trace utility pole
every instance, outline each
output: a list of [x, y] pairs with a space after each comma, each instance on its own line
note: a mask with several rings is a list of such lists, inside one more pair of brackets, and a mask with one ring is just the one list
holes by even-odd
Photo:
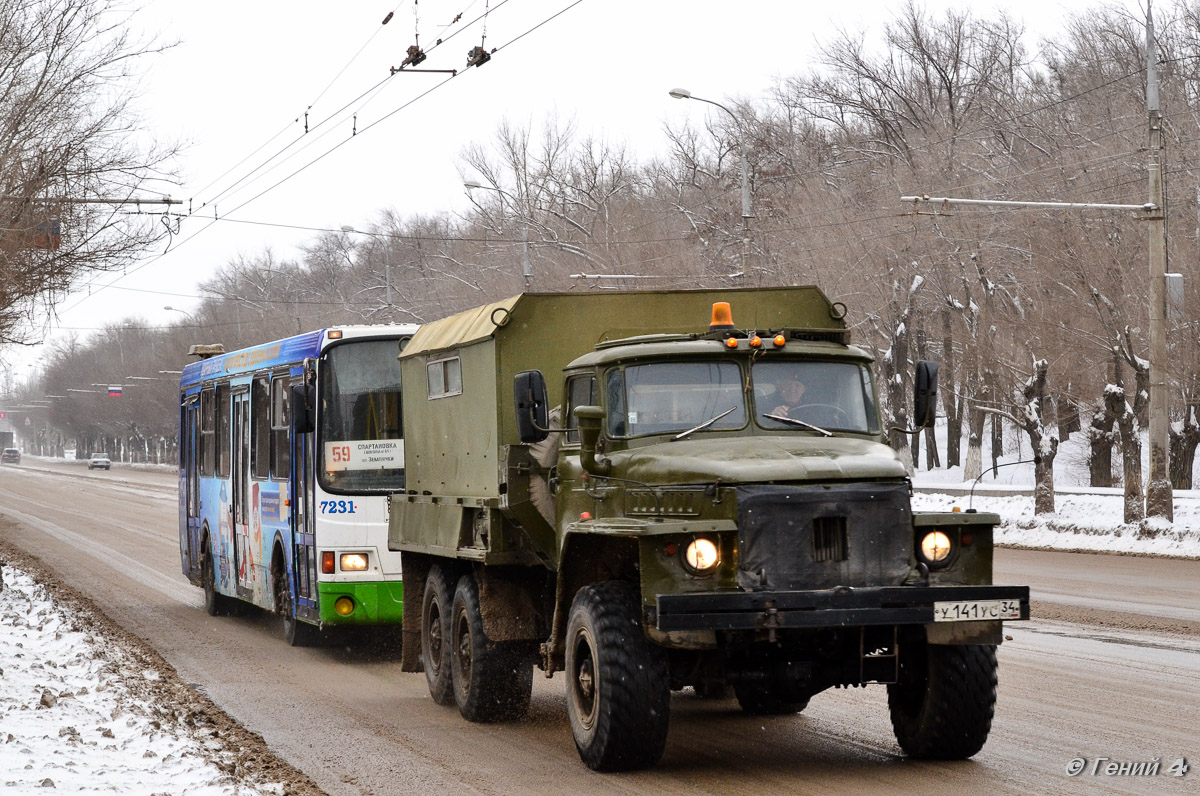
[[1173, 521], [1173, 495], [1169, 472], [1169, 439], [1167, 395], [1166, 293], [1167, 250], [1166, 245], [1166, 214], [1162, 173], [1161, 140], [1162, 117], [1159, 102], [1156, 61], [1157, 53], [1151, 10], [1148, 1], [1146, 25], [1148, 140], [1149, 157], [1148, 172], [1149, 192], [1148, 201], [1156, 206], [1157, 211], [1147, 216], [1149, 223], [1149, 275], [1150, 279], [1149, 308], [1149, 474], [1146, 492], [1146, 514]]

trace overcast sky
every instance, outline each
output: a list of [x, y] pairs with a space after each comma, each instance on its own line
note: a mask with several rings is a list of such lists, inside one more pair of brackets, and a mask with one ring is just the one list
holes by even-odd
[[[195, 307], [198, 284], [239, 253], [253, 255], [270, 246], [280, 257], [293, 257], [316, 229], [365, 228], [384, 207], [406, 215], [462, 212], [466, 207], [459, 154], [471, 142], [489, 142], [501, 120], [537, 128], [550, 117], [574, 121], [580, 134], [626, 143], [639, 159], [665, 151], [664, 124], [703, 123], [705, 115], [721, 112], [703, 103], [673, 100], [666, 93], [676, 85], [717, 101], [763, 98], [776, 78], [804, 72], [819, 41], [828, 41], [839, 29], [875, 31], [902, 6], [898, 0], [844, 0], [830, 4], [763, 0], [434, 0], [333, 3], [308, 0], [208, 0], [202, 3], [149, 0], [133, 19], [145, 32], [179, 45], [142, 63], [144, 129], [150, 137], [187, 144], [179, 163], [180, 183], [160, 188], [192, 210], [166, 254], [154, 253], [124, 276], [104, 275], [60, 305], [50, 336], [87, 332], [135, 313], [151, 325], [181, 319], [162, 306]], [[1034, 33], [1054, 33], [1067, 11], [1094, 5], [1083, 0], [1017, 0], [1001, 4]], [[429, 56], [422, 69], [460, 69], [459, 75], [406, 73], [388, 77], [417, 36]], [[499, 50], [488, 64], [464, 71], [468, 49], [480, 44]], [[0, 352], [24, 379], [34, 352]], [[985, 15], [998, 3], [961, 3]], [[949, 4], [930, 4], [935, 13]]]

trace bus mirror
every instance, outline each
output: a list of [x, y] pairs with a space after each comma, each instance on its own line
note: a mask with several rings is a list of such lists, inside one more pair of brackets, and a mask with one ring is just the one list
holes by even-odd
[[925, 428], [933, 426], [936, 414], [936, 405], [938, 374], [938, 364], [930, 361], [919, 361], [916, 365], [914, 385], [914, 413], [913, 424], [914, 428]]
[[292, 385], [290, 399], [290, 419], [294, 434], [312, 433], [315, 429], [315, 421], [313, 405], [313, 387], [308, 384]]
[[514, 378], [514, 401], [519, 439], [524, 443], [533, 443], [543, 441], [548, 435], [548, 415], [546, 383], [543, 374], [537, 370], [519, 372]]

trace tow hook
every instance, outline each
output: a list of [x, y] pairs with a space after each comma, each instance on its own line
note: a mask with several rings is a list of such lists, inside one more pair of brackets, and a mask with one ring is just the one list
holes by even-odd
[[756, 627], [760, 630], [766, 630], [768, 633], [768, 641], [772, 643], [777, 642], [777, 630], [782, 627], [782, 622], [779, 616], [775, 601], [771, 600], [766, 603], [766, 610], [758, 614], [755, 619]]

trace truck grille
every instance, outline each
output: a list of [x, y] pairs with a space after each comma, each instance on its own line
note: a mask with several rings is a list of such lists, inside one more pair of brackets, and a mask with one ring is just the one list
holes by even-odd
[[838, 561], [848, 560], [847, 518], [843, 516], [831, 516], [829, 517], [815, 517], [813, 521], [813, 562]]
[[840, 586], [898, 586], [908, 574], [913, 545], [912, 518], [907, 483], [863, 483], [812, 486], [750, 485], [738, 488], [738, 585], [749, 591], [790, 591], [834, 588]]

